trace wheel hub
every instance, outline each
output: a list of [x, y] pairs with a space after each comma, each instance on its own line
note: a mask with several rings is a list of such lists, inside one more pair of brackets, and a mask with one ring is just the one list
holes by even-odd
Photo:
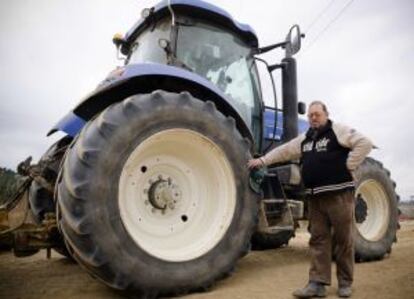
[[366, 220], [367, 216], [367, 211], [368, 209], [367, 204], [361, 194], [358, 194], [356, 198], [355, 209], [355, 218], [357, 223], [362, 223]]
[[169, 209], [173, 211], [181, 198], [181, 190], [177, 185], [173, 183], [171, 178], [163, 179], [161, 174], [155, 182], [151, 180], [149, 181], [150, 187], [148, 191], [148, 200], [146, 203], [151, 205], [153, 214], [158, 210], [162, 212], [163, 214]]

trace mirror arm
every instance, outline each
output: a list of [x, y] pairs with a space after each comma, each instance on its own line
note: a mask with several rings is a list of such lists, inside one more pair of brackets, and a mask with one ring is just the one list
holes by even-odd
[[267, 46], [261, 48], [257, 48], [255, 54], [260, 54], [265, 53], [279, 47], [283, 47], [282, 48], [289, 42], [284, 41], [286, 42], [283, 42]]

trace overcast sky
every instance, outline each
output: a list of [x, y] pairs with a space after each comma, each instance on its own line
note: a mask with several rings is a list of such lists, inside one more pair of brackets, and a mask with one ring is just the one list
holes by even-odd
[[[414, 139], [412, 115], [414, 108], [412, 88], [414, 64], [414, 2], [409, 0], [301, 0], [292, 1], [211, 0], [210, 2], [224, 8], [239, 21], [250, 24], [259, 36], [260, 46], [282, 41], [291, 25], [297, 23], [307, 35], [301, 51], [297, 56], [299, 98], [306, 103], [316, 99], [326, 101], [330, 110], [332, 119], [352, 126], [371, 138], [379, 148], [371, 154], [390, 170], [393, 178], [397, 183], [397, 192], [406, 198], [414, 193]], [[17, 163], [31, 154], [35, 160], [61, 135], [46, 137], [47, 131], [85, 95], [96, 87], [111, 69], [120, 64], [116, 59], [114, 46], [111, 41], [113, 34], [117, 32], [125, 33], [138, 19], [143, 8], [152, 6], [158, 1], [142, 0], [105, 1], [101, 0], [80, 1], [48, 0], [1, 0], [0, 5], [0, 31], [1, 35], [0, 60], [0, 166], [15, 169]], [[274, 52], [264, 57], [273, 62], [277, 62], [281, 56]]]

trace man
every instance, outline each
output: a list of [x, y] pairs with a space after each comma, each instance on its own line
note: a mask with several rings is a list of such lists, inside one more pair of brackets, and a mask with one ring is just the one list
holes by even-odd
[[300, 298], [326, 297], [325, 285], [331, 285], [332, 237], [336, 239], [335, 258], [337, 267], [338, 293], [339, 297], [350, 297], [352, 293], [351, 285], [353, 281], [354, 251], [353, 235], [354, 221], [354, 185], [353, 172], [361, 164], [372, 148], [371, 141], [353, 129], [331, 121], [325, 103], [316, 100], [310, 104], [308, 111], [308, 118], [310, 127], [306, 133], [299, 136], [285, 144], [274, 149], [260, 158], [250, 160], [247, 165], [251, 169], [271, 164], [300, 158], [302, 167], [302, 177], [309, 200], [309, 216], [311, 237], [309, 242], [311, 258], [311, 264], [309, 274], [309, 282], [307, 286], [294, 292], [294, 296]]

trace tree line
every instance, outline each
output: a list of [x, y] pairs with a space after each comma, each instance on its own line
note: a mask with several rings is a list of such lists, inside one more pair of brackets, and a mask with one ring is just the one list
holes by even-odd
[[17, 173], [9, 169], [0, 167], [0, 205], [1, 205], [11, 198], [16, 190], [17, 188], [19, 175], [18, 177]]

